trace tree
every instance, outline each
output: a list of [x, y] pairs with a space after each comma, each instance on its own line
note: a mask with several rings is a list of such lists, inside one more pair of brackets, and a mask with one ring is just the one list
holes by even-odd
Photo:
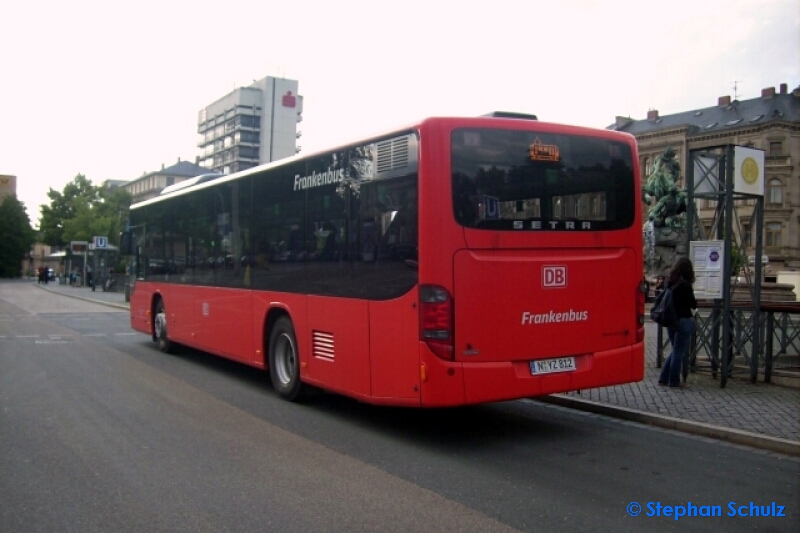
[[44, 236], [44, 242], [53, 245], [63, 246], [72, 241], [89, 241], [95, 236], [107, 236], [111, 244], [117, 244], [119, 234], [128, 216], [132, 196], [122, 188], [111, 189], [106, 186], [94, 186], [85, 176], [78, 174], [74, 180], [65, 186], [63, 194], [52, 189], [47, 193], [51, 200], [51, 206], [41, 205], [41, 213], [40, 228]]
[[21, 265], [26, 253], [30, 251], [36, 239], [35, 233], [31, 226], [24, 204], [14, 196], [6, 196], [0, 204], [0, 277], [7, 278], [19, 277], [21, 273]]
[[100, 194], [97, 187], [93, 186], [91, 181], [79, 173], [73, 180], [64, 187], [63, 194], [50, 188], [47, 194], [51, 201], [51, 206], [41, 205], [40, 229], [43, 235], [43, 241], [52, 246], [62, 246], [67, 244], [71, 239], [64, 238], [64, 222], [75, 217], [78, 205], [86, 203], [90, 205], [100, 200]]
[[125, 225], [129, 219], [129, 214], [132, 198], [129, 192], [122, 188], [111, 189], [106, 186], [102, 186], [99, 190], [101, 201], [95, 205], [96, 216], [106, 218], [110, 222], [105, 233], [101, 233], [95, 234], [108, 236], [109, 242], [117, 246], [119, 245], [119, 234], [124, 229]]

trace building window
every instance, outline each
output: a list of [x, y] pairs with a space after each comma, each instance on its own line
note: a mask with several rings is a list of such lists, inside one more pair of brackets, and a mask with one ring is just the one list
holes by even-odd
[[782, 141], [769, 141], [769, 156], [782, 156]]
[[241, 118], [241, 126], [249, 128], [258, 128], [260, 125], [260, 117], [256, 116], [244, 115]]
[[766, 233], [765, 246], [772, 247], [777, 247], [781, 246], [781, 223], [777, 222], [766, 223]]
[[782, 182], [778, 179], [773, 179], [769, 181], [768, 188], [768, 203], [773, 204], [782, 204]]

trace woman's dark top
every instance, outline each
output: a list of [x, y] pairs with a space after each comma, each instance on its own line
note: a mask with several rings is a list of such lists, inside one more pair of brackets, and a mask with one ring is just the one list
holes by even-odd
[[697, 302], [691, 284], [687, 282], [681, 281], [673, 288], [673, 300], [678, 318], [692, 318], [692, 309], [697, 309]]

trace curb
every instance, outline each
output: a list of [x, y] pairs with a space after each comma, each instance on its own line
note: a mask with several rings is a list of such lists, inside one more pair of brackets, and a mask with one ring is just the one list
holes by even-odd
[[89, 298], [74, 294], [70, 294], [57, 291], [52, 291], [46, 288], [42, 287], [37, 284], [36, 287], [42, 290], [44, 290], [52, 294], [62, 295], [64, 296], [89, 302], [107, 306], [125, 310], [130, 310], [129, 305], [121, 304], [90, 298]]
[[541, 402], [612, 417], [710, 438], [793, 456], [800, 457], [800, 442], [757, 434], [731, 428], [726, 428], [703, 423], [683, 420], [662, 415], [649, 413], [616, 406], [602, 404], [592, 401], [552, 395], [533, 399]]

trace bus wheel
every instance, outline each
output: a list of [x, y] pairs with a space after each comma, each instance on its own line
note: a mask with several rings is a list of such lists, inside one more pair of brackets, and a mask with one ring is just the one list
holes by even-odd
[[154, 335], [155, 339], [158, 344], [159, 350], [165, 353], [173, 353], [175, 350], [175, 344], [168, 339], [167, 332], [167, 319], [163, 300], [159, 300], [156, 305], [156, 311], [154, 321]]
[[287, 317], [281, 317], [276, 322], [271, 332], [269, 340], [269, 367], [271, 380], [274, 388], [281, 397], [289, 401], [300, 401], [304, 395], [305, 389], [304, 385], [300, 380], [300, 363], [295, 334], [291, 320]]

